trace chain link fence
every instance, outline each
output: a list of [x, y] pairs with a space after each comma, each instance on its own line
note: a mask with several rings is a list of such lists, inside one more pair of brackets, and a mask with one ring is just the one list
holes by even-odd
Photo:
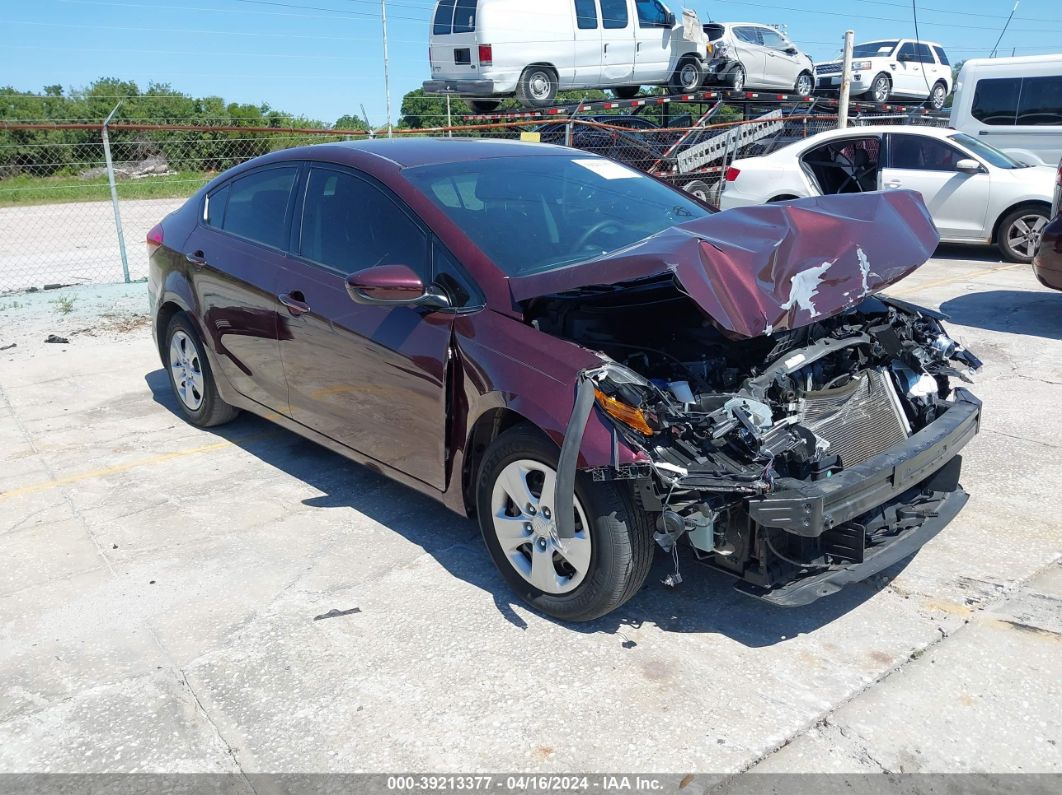
[[[0, 128], [0, 292], [97, 282], [135, 281], [147, 277], [145, 237], [149, 229], [215, 175], [249, 159], [272, 151], [310, 144], [362, 139], [373, 134], [360, 131], [307, 130], [114, 123], [105, 133], [102, 123], [50, 124], [6, 122]], [[457, 126], [441, 126], [438, 119], [415, 119], [416, 125], [395, 129], [395, 136], [485, 137], [532, 140], [567, 145], [611, 158], [668, 181], [714, 205], [727, 165], [736, 158], [761, 155], [837, 125], [837, 116], [816, 115], [776, 105], [743, 109], [744, 118], [718, 123], [720, 107], [655, 109], [563, 117], [478, 121], [463, 118]], [[933, 116], [863, 116], [849, 120], [852, 126], [874, 123], [947, 123]]]

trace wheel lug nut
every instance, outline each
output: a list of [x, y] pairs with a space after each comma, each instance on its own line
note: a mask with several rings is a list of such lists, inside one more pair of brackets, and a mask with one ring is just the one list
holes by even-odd
[[540, 550], [545, 550], [547, 546], [547, 542], [545, 538], [540, 538], [538, 541], [538, 546]]
[[524, 526], [524, 530], [527, 534], [531, 534], [533, 531], [533, 527], [531, 523], [525, 523]]
[[547, 520], [551, 518], [551, 513], [549, 508], [544, 508], [542, 512], [543, 517]]
[[528, 514], [534, 516], [536, 513], [536, 509], [533, 505], [529, 503], [527, 506], [526, 511]]

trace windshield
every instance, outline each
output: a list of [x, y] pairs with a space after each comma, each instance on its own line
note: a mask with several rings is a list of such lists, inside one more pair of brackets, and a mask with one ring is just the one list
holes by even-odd
[[1027, 168], [1028, 164], [1016, 160], [1000, 150], [992, 146], [963, 133], [958, 133], [950, 136], [950, 139], [963, 146], [995, 167], [1007, 169]]
[[891, 53], [898, 43], [898, 40], [887, 40], [855, 45], [853, 49], [853, 58], [866, 58], [886, 56]]
[[598, 157], [561, 155], [557, 156], [508, 157], [408, 168], [402, 173], [468, 235], [471, 240], [509, 276], [520, 276], [547, 270], [616, 251], [670, 227], [711, 214], [705, 206], [646, 175], [621, 164]]

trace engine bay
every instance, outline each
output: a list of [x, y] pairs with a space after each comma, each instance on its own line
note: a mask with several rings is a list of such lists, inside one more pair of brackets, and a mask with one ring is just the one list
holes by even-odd
[[[771, 493], [779, 479], [814, 481], [830, 478], [884, 451], [933, 423], [952, 404], [954, 379], [969, 381], [968, 372], [979, 368], [982, 362], [946, 334], [940, 314], [883, 296], [868, 296], [849, 309], [801, 327], [749, 339], [728, 338], [669, 278], [543, 297], [528, 303], [525, 316], [537, 329], [601, 353], [605, 364], [591, 374], [597, 402], [629, 445], [648, 454], [654, 486], [640, 491], [643, 508], [660, 511], [658, 540], [665, 546], [687, 532], [693, 546], [729, 567], [748, 564], [756, 534], [741, 509], [748, 498]], [[804, 566], [809, 559], [830, 560], [822, 545], [792, 559], [786, 551], [772, 557]], [[594, 473], [598, 477], [635, 477], [635, 473]], [[775, 540], [776, 549], [793, 547], [793, 539]]]

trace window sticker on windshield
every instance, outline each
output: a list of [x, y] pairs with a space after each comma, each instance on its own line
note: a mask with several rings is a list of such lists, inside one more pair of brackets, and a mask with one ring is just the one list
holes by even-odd
[[636, 178], [641, 177], [642, 174], [616, 162], [604, 159], [574, 159], [573, 162], [587, 169], [608, 180]]

